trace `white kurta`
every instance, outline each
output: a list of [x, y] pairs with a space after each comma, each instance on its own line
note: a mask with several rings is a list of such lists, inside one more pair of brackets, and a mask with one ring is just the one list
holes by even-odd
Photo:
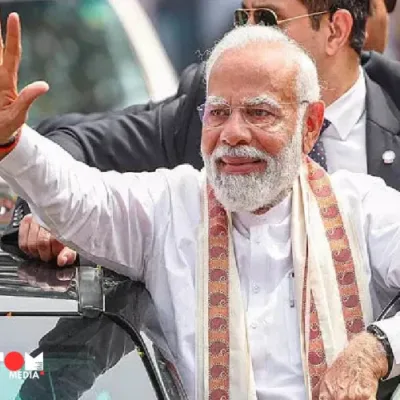
[[[195, 354], [195, 271], [197, 244], [196, 235], [200, 220], [200, 205], [201, 173], [189, 166], [181, 166], [172, 171], [159, 169], [156, 173], [120, 174], [113, 172], [103, 173], [77, 162], [59, 147], [25, 127], [20, 142], [15, 150], [0, 163], [0, 174], [11, 184], [12, 188], [32, 205], [34, 211], [54, 233], [82, 253], [100, 264], [107, 266], [134, 279], [145, 282], [158, 310], [162, 328], [190, 398], [194, 398]], [[290, 234], [291, 202], [289, 198], [262, 216], [245, 213], [234, 214], [234, 243], [243, 296], [248, 318], [251, 355], [259, 399], [305, 399], [305, 393], [300, 358], [299, 331], [291, 279], [292, 264]], [[375, 314], [379, 312], [400, 287], [400, 193], [386, 186], [382, 180], [365, 175], [341, 171], [332, 176], [333, 186], [350, 200], [353, 211], [354, 224], [365, 262], [365, 275], [369, 281]], [[400, 365], [400, 318], [381, 324], [388, 335], [395, 353], [396, 363]]]

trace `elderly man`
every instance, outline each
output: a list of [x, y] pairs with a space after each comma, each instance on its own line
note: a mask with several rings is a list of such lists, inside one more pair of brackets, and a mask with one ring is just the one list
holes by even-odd
[[163, 332], [171, 347], [179, 375], [190, 399], [312, 399], [369, 399], [374, 397], [380, 379], [396, 375], [400, 368], [399, 317], [373, 323], [387, 296], [400, 288], [400, 193], [388, 187], [380, 179], [344, 171], [329, 177], [324, 170], [306, 156], [318, 137], [324, 116], [324, 105], [321, 101], [316, 69], [310, 58], [283, 34], [274, 28], [248, 27], [232, 31], [213, 51], [207, 65], [207, 101], [200, 109], [203, 122], [201, 149], [206, 168], [202, 173], [188, 166], [148, 173], [101, 172], [76, 161], [62, 149], [23, 124], [30, 104], [49, 89], [46, 83], [36, 82], [17, 93], [17, 72], [20, 54], [20, 29], [18, 15], [10, 14], [6, 45], [0, 70], [0, 173], [18, 194], [26, 198], [51, 232], [62, 241], [93, 260], [146, 284], [159, 313]]

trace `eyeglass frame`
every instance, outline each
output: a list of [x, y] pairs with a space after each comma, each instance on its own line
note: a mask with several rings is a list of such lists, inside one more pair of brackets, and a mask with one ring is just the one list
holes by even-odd
[[[278, 26], [284, 23], [296, 20], [303, 18], [316, 16], [331, 13], [331, 11], [323, 11], [307, 14], [305, 14], [298, 16], [281, 20], [279, 20], [277, 14], [274, 10], [267, 8], [255, 8], [251, 9], [236, 9], [234, 13], [234, 26], [238, 27], [239, 26], [244, 26], [248, 24], [249, 19], [253, 16], [256, 11], [268, 11], [274, 18], [276, 23], [268, 25], [269, 26]], [[246, 24], [236, 24], [236, 14], [238, 11], [246, 13], [248, 18]], [[257, 23], [258, 26], [261, 23]]]
[[[228, 104], [210, 104], [204, 103], [197, 107], [197, 110], [199, 114], [200, 120], [204, 127], [208, 129], [216, 129], [220, 128], [228, 121], [232, 114], [235, 109], [241, 109], [239, 110], [245, 109], [249, 107], [257, 107], [263, 104], [246, 105], [232, 106]], [[230, 113], [226, 121], [225, 121], [219, 125], [215, 126], [207, 126], [204, 122], [205, 110], [206, 106], [218, 106], [225, 107], [230, 110]], [[248, 124], [252, 126], [259, 127], [259, 128], [266, 125], [265, 123], [256, 124], [248, 121], [245, 116], [241, 113], [243, 120]], [[283, 103], [287, 105], [290, 104], [297, 104], [300, 106], [304, 104], [310, 104], [310, 101], [306, 100], [301, 100], [303, 101], [292, 103]]]

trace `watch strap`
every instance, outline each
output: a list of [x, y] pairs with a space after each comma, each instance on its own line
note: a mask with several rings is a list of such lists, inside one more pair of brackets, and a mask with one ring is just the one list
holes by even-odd
[[388, 371], [387, 375], [380, 379], [382, 380], [386, 380], [389, 376], [392, 370], [394, 362], [394, 355], [388, 338], [385, 332], [377, 326], [372, 324], [367, 327], [367, 332], [375, 336], [376, 339], [381, 343], [386, 354], [388, 365]]

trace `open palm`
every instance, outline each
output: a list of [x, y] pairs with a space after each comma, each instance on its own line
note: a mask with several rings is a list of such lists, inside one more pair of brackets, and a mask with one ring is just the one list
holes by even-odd
[[5, 47], [0, 34], [0, 144], [7, 143], [16, 131], [23, 125], [27, 118], [28, 111], [32, 103], [41, 95], [48, 91], [48, 85], [44, 82], [36, 82], [27, 86], [18, 94], [18, 73], [21, 57], [21, 28], [18, 14], [13, 13], [9, 15], [7, 22], [7, 29]]

